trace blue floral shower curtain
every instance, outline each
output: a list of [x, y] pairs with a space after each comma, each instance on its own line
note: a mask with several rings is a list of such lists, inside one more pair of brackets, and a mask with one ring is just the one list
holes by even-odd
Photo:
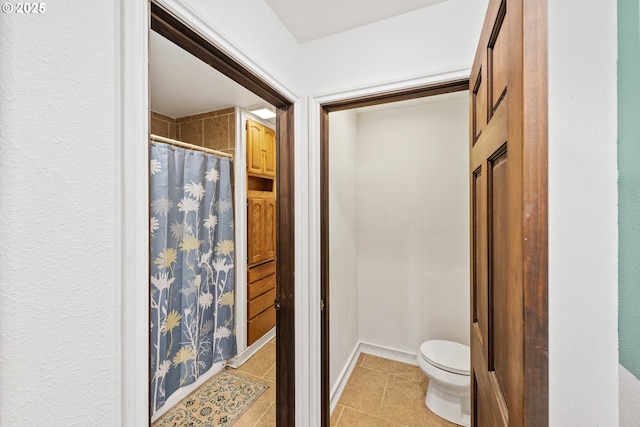
[[231, 181], [232, 164], [231, 159], [175, 147], [162, 143], [153, 143], [150, 152], [150, 188], [151, 330], [151, 404], [154, 412], [179, 388], [193, 382], [216, 362], [236, 356], [234, 314], [234, 232]]

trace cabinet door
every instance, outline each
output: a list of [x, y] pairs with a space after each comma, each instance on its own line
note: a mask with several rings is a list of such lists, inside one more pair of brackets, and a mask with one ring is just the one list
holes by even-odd
[[265, 199], [247, 198], [247, 237], [248, 241], [247, 254], [247, 261], [249, 265], [257, 263], [263, 260], [265, 257], [264, 248], [265, 250], [264, 233], [265, 205]]
[[268, 176], [275, 177], [276, 175], [276, 135], [275, 130], [266, 127], [264, 128], [263, 147], [263, 166], [264, 174]]
[[247, 154], [247, 172], [251, 174], [263, 174], [264, 172], [263, 164], [264, 128], [262, 125], [251, 120], [247, 120], [246, 124]]
[[272, 306], [255, 317], [255, 318], [248, 320], [247, 341], [247, 345], [251, 345], [271, 329], [275, 326], [276, 318], [276, 312], [273, 306]]
[[264, 240], [263, 250], [265, 259], [273, 259], [276, 255], [276, 199], [265, 199], [264, 211], [265, 215], [264, 220]]

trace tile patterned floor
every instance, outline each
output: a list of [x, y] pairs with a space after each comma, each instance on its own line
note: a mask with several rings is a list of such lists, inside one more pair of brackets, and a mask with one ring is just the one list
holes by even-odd
[[[440, 418], [431, 412], [424, 403], [428, 380], [418, 367], [365, 354], [361, 354], [354, 370], [346, 385], [340, 400], [331, 417], [331, 427], [455, 427], [456, 425]], [[276, 389], [275, 376], [275, 340], [271, 340], [241, 367], [233, 372], [270, 386], [243, 415], [235, 422], [234, 427], [275, 427], [275, 393]]]
[[438, 417], [427, 408], [424, 403], [428, 382], [428, 378], [422, 373], [419, 367], [389, 360], [366, 354], [361, 354], [356, 366], [331, 417], [331, 426], [340, 427], [356, 426], [373, 427], [455, 427], [456, 425]]
[[237, 370], [233, 370], [236, 374], [245, 376], [261, 383], [270, 386], [243, 415], [234, 423], [234, 427], [275, 427], [276, 423], [275, 418], [276, 413], [275, 408], [275, 393], [276, 389], [275, 364], [275, 339], [271, 340]]

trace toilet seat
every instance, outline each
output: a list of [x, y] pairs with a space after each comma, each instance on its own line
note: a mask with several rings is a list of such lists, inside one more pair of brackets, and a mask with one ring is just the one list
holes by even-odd
[[445, 371], [461, 375], [470, 376], [470, 350], [468, 346], [456, 342], [441, 340], [433, 340], [424, 342], [420, 346], [420, 355], [423, 360], [436, 367]]

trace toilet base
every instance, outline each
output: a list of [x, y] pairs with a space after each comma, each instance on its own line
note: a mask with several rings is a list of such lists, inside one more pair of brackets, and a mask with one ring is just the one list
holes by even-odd
[[430, 381], [429, 383], [425, 401], [426, 406], [435, 414], [453, 423], [467, 427], [470, 426], [470, 403], [468, 395], [461, 397], [459, 393], [451, 393], [434, 381]]

